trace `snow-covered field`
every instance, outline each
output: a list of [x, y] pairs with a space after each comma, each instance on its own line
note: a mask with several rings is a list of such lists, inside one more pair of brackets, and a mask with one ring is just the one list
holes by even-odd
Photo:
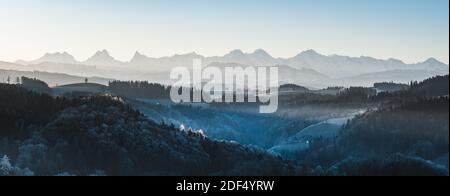
[[358, 114], [365, 112], [363, 111], [359, 111], [342, 118], [336, 118], [330, 119], [314, 124], [303, 129], [293, 136], [288, 138], [284, 141], [268, 150], [273, 153], [278, 154], [286, 158], [290, 158], [297, 153], [309, 148], [311, 140], [318, 138], [331, 139], [336, 137], [340, 128], [344, 125]]

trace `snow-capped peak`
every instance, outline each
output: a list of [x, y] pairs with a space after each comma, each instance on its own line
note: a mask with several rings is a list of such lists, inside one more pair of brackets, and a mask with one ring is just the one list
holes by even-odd
[[88, 59], [85, 63], [89, 65], [117, 65], [121, 63], [112, 57], [107, 50], [103, 50], [101, 51], [97, 51], [93, 56]]
[[307, 55], [316, 55], [320, 56], [322, 54], [320, 54], [314, 50], [313, 49], [309, 49], [309, 50], [304, 51], [300, 54]]
[[258, 49], [253, 52], [253, 56], [257, 57], [258, 58], [272, 58], [272, 56], [264, 50], [262, 49]]
[[401, 65], [405, 64], [404, 63], [404, 62], [398, 59], [393, 58], [389, 58], [388, 61], [394, 63]]
[[244, 56], [245, 54], [241, 51], [243, 50], [237, 49], [236, 49], [232, 51], [226, 55], [224, 56]]
[[30, 64], [38, 64], [46, 62], [56, 63], [71, 64], [76, 64], [77, 62], [75, 58], [73, 56], [66, 52], [56, 52], [54, 53], [47, 53], [40, 58], [34, 61], [30, 62]]
[[430, 58], [425, 61], [424, 62], [424, 63], [431, 64], [443, 64], [443, 63], [434, 58]]
[[113, 59], [113, 56], [112, 58], [107, 50], [103, 50], [101, 51], [97, 51], [92, 58], [96, 58], [109, 59]]
[[311, 50], [307, 50], [300, 53], [294, 57], [292, 58], [295, 59], [308, 58], [319, 57], [324, 56], [318, 53], [314, 50], [310, 49]]
[[133, 63], [142, 63], [150, 59], [150, 58], [145, 55], [140, 53], [141, 52], [136, 51], [133, 57], [130, 62]]
[[139, 59], [146, 58], [148, 57], [144, 55], [137, 51], [136, 51], [133, 57], [133, 59]]

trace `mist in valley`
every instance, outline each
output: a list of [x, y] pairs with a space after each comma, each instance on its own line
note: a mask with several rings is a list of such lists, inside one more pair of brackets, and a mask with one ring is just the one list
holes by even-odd
[[411, 176], [449, 176], [449, 128], [448, 1], [417, 2], [413, 1], [326, 1], [319, 3], [312, 1], [182, 1], [54, 1], [0, 0], [0, 166], [0, 176]]

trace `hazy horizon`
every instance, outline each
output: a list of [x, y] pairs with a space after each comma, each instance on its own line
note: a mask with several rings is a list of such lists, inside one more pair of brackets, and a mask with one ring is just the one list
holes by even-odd
[[40, 58], [43, 54], [66, 51], [82, 62], [99, 50], [106, 49], [119, 61], [129, 61], [136, 51], [151, 57], [158, 57], [195, 52], [207, 56], [221, 56], [235, 49], [250, 53], [261, 47], [274, 57], [289, 58], [303, 51], [311, 49], [325, 55], [342, 55], [355, 57], [368, 56], [380, 59], [394, 58], [409, 63], [422, 62], [429, 58], [435, 58], [444, 63], [449, 64], [449, 35], [448, 0], [436, 0], [432, 3], [423, 0], [373, 1], [356, 1], [352, 0], [336, 1], [325, 0], [315, 1], [252, 1], [159, 1], [106, 1], [102, 0], [88, 1], [83, 0], [74, 2], [65, 0], [8, 1], [0, 0], [0, 25], [3, 30], [0, 37], [0, 45], [8, 47], [0, 47], [0, 60], [12, 62], [19, 59], [30, 60]]
[[[288, 186], [276, 179], [263, 180], [267, 176], [449, 176], [449, 0], [13, 0], [0, 0], [0, 176], [171, 176], [176, 180], [159, 180], [146, 190], [178, 193], [255, 192], [277, 192], [290, 187], [295, 191], [298, 187]], [[234, 180], [187, 179], [183, 176], [244, 176]], [[259, 180], [246, 179], [255, 175]]]
[[[402, 61], [406, 64], [410, 64], [421, 63], [427, 60], [431, 59], [435, 59], [443, 63], [448, 65], [448, 63], [441, 61], [435, 57], [425, 57], [425, 59], [414, 62], [408, 62], [398, 58], [394, 57], [382, 58], [378, 58], [371, 56], [366, 55], [356, 56], [347, 55], [339, 54], [325, 54], [319, 51], [312, 49], [307, 49], [299, 52], [292, 56], [285, 57], [277, 56], [272, 55], [269, 51], [263, 48], [258, 48], [254, 50], [246, 51], [237, 48], [222, 54], [210, 56], [199, 53], [194, 51], [190, 52], [180, 53], [175, 53], [170, 55], [158, 56], [152, 56], [148, 54], [138, 51], [130, 52], [131, 56], [127, 59], [119, 59], [112, 55], [110, 50], [106, 49], [100, 49], [94, 52], [89, 56], [85, 58], [80, 58], [65, 50], [60, 51], [42, 52], [41, 55], [36, 58], [32, 59], [28, 59], [20, 58], [10, 61], [5, 61], [13, 63], [20, 61], [30, 62], [41, 58], [48, 54], [56, 54], [60, 53], [61, 54], [66, 53], [73, 56], [77, 61], [81, 63], [87, 60], [98, 52], [107, 51], [110, 56], [117, 60], [121, 62], [126, 63], [133, 59], [134, 55], [137, 53], [148, 57], [157, 59], [164, 58], [170, 58], [179, 55], [188, 55], [194, 53], [198, 55], [202, 56], [206, 58], [217, 57], [222, 57], [234, 51], [238, 50], [246, 54], [251, 54], [259, 50], [265, 51], [275, 59], [286, 59], [293, 58], [297, 55], [309, 51], [313, 51], [317, 53], [328, 57], [335, 56], [343, 56], [353, 58], [357, 58], [368, 57], [377, 59], [382, 60], [386, 60], [393, 59]], [[2, 58], [0, 61], [4, 61]]]

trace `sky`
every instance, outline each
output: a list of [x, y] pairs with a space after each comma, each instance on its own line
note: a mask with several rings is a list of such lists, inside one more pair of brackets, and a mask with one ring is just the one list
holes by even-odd
[[18, 59], [32, 60], [38, 58], [47, 52], [60, 52], [67, 51], [79, 60], [85, 60], [99, 50], [106, 49], [119, 60], [128, 61], [136, 51], [152, 57], [168, 56], [193, 52], [207, 56], [221, 56], [237, 48], [249, 53], [261, 48], [276, 57], [292, 57], [304, 50], [313, 49], [320, 53], [328, 55], [367, 56], [384, 59], [395, 58], [411, 63], [420, 62], [432, 57], [448, 64], [449, 60], [449, 0], [443, 0], [13, 0], [0, 0], [0, 61], [14, 61]]

